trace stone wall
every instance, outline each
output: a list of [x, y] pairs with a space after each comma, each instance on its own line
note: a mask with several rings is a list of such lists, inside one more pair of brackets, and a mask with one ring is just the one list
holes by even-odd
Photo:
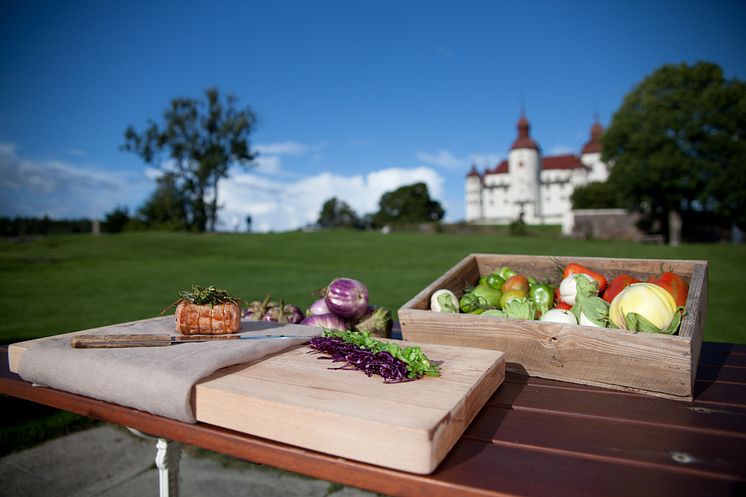
[[563, 220], [562, 231], [564, 235], [582, 239], [615, 240], [626, 240], [645, 241], [645, 234], [637, 228], [636, 224], [640, 218], [640, 214], [627, 211], [623, 209], [584, 209], [570, 211]]

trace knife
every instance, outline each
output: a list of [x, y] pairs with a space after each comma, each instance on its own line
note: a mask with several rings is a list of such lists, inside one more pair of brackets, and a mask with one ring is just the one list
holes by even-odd
[[296, 335], [241, 335], [237, 334], [217, 335], [179, 335], [157, 334], [122, 334], [118, 335], [83, 335], [72, 337], [70, 345], [74, 348], [112, 348], [166, 346], [179, 343], [233, 340], [249, 340], [311, 338], [310, 336]]

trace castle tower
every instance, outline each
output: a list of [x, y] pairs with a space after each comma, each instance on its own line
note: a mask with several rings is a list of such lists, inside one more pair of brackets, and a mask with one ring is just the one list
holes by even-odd
[[483, 184], [481, 175], [477, 171], [476, 167], [473, 163], [471, 169], [466, 178], [465, 192], [466, 204], [466, 222], [478, 221], [483, 218], [482, 197]]
[[609, 173], [607, 165], [601, 161], [602, 146], [600, 141], [603, 133], [603, 128], [596, 117], [595, 121], [590, 130], [590, 140], [584, 146], [581, 153], [581, 161], [588, 169], [587, 181], [591, 182], [603, 182], [607, 180]]
[[517, 125], [518, 136], [512, 145], [508, 155], [508, 171], [511, 187], [510, 203], [512, 210], [509, 214], [513, 220], [521, 218], [528, 223], [541, 223], [541, 207], [539, 191], [541, 166], [541, 157], [539, 145], [530, 137], [530, 124], [522, 113]]

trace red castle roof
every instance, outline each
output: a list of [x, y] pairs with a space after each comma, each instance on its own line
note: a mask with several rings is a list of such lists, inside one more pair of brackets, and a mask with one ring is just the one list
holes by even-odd
[[511, 146], [511, 150], [522, 148], [527, 148], [536, 150], [540, 150], [538, 145], [530, 136], [530, 124], [523, 114], [522, 114], [517, 124], [518, 132], [518, 136]]
[[582, 154], [595, 153], [601, 153], [602, 147], [600, 141], [601, 136], [603, 132], [603, 128], [600, 123], [596, 121], [591, 128], [591, 136], [590, 140], [586, 143], [582, 150]]

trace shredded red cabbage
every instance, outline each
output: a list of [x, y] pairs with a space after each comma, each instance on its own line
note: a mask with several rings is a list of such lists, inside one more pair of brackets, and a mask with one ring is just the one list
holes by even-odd
[[318, 359], [332, 360], [334, 362], [344, 362], [345, 364], [339, 367], [328, 369], [357, 370], [363, 371], [369, 377], [375, 374], [384, 377], [384, 383], [398, 383], [412, 380], [408, 376], [407, 364], [385, 351], [374, 353], [354, 345], [350, 344], [339, 338], [318, 336], [311, 339], [308, 346], [325, 356]]

